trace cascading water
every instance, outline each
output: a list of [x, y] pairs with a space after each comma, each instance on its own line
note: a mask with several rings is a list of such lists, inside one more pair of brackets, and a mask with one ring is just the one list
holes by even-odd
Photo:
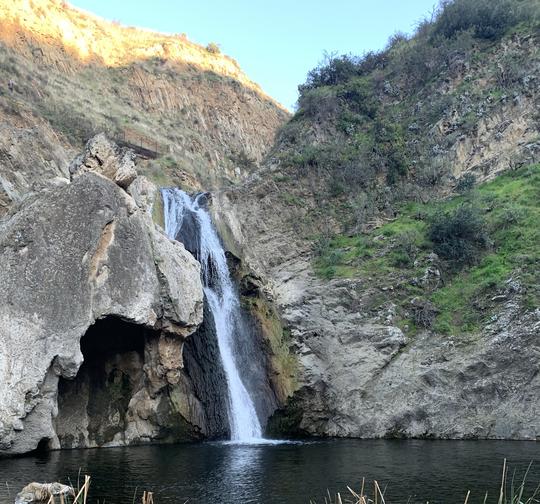
[[230, 275], [224, 250], [216, 231], [213, 226], [209, 214], [202, 204], [203, 194], [192, 198], [184, 192], [176, 188], [164, 188], [162, 192], [164, 207], [165, 231], [170, 238], [182, 241], [181, 230], [188, 217], [194, 221], [190, 224], [197, 227], [195, 235], [196, 243], [191, 246], [202, 267], [202, 278], [208, 306], [213, 316], [220, 355], [227, 380], [229, 420], [232, 441], [245, 442], [252, 442], [260, 440], [262, 436], [262, 429], [255, 408], [254, 403], [242, 381], [240, 370], [234, 352], [235, 329], [240, 313], [240, 303]]

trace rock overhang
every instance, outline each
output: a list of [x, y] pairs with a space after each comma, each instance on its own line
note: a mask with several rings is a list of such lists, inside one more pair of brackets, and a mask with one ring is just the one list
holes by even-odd
[[[170, 241], [152, 221], [145, 196], [155, 191], [144, 177], [138, 177], [130, 152], [118, 148], [102, 134], [88, 142], [85, 152], [71, 164], [72, 183], [53, 187], [34, 198], [3, 224], [0, 242], [0, 388], [0, 454], [23, 453], [34, 449], [42, 438], [55, 439], [53, 420], [57, 412], [57, 390], [59, 377], [73, 379], [83, 360], [79, 345], [80, 339], [96, 320], [112, 316], [162, 332], [166, 338], [180, 339], [176, 349], [181, 351], [181, 341], [192, 333], [202, 321], [203, 297], [199, 264], [181, 244]], [[132, 183], [136, 189], [132, 197], [127, 191]], [[171, 376], [180, 371], [171, 369], [167, 371]], [[182, 366], [181, 357], [175, 365]]]

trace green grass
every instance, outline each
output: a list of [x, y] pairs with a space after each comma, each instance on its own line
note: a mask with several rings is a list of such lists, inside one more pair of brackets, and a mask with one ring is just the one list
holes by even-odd
[[[526, 294], [527, 308], [538, 306], [540, 301], [539, 289], [540, 241], [539, 231], [540, 213], [540, 164], [503, 174], [466, 195], [458, 196], [448, 200], [428, 204], [410, 203], [403, 205], [399, 217], [367, 233], [352, 236], [340, 235], [319, 242], [313, 269], [322, 278], [342, 278], [371, 277], [380, 285], [399, 283], [395, 295], [402, 307], [406, 307], [412, 295], [418, 295], [419, 291], [410, 284], [410, 280], [423, 272], [422, 260], [431, 252], [432, 246], [428, 238], [429, 219], [438, 211], [447, 211], [465, 203], [472, 203], [481, 209], [493, 246], [479, 257], [475, 265], [458, 270], [443, 265], [444, 285], [433, 292], [419, 292], [427, 299], [432, 302], [439, 312], [434, 324], [435, 331], [449, 334], [472, 333], [478, 330], [488, 317], [493, 306], [491, 299], [512, 276], [518, 279]], [[415, 266], [414, 260], [419, 260], [420, 266]]]

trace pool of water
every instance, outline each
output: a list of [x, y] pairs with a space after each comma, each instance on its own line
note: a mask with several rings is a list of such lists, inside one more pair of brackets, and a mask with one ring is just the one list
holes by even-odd
[[78, 474], [90, 474], [92, 478], [90, 503], [127, 504], [140, 501], [142, 490], [154, 491], [155, 504], [209, 503], [230, 504], [247, 503], [296, 504], [323, 503], [326, 492], [346, 492], [346, 485], [358, 489], [363, 478], [370, 482], [376, 479], [385, 491], [386, 503], [422, 502], [458, 504], [464, 501], [467, 490], [471, 490], [470, 503], [481, 503], [488, 491], [488, 502], [497, 502], [503, 458], [507, 458], [511, 474], [516, 471], [516, 480], [520, 481], [529, 463], [533, 462], [529, 475], [529, 492], [540, 482], [540, 442], [488, 441], [351, 440], [326, 440], [305, 443], [245, 446], [223, 443], [213, 443], [65, 451], [11, 459], [0, 459], [0, 504], [13, 503], [15, 494], [30, 481], [59, 481], [76, 483]]

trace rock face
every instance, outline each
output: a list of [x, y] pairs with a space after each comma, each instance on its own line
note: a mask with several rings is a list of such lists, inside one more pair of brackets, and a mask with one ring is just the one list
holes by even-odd
[[336, 280], [324, 286], [314, 280], [301, 299], [283, 306], [285, 319], [292, 329], [294, 342], [293, 350], [299, 357], [302, 368], [300, 388], [287, 408], [273, 420], [274, 429], [287, 429], [291, 434], [374, 438], [383, 437], [450, 438], [537, 439], [540, 434], [538, 422], [540, 382], [536, 372], [539, 354], [537, 336], [540, 325], [539, 312], [524, 315], [517, 299], [507, 302], [496, 319], [473, 338], [454, 338], [426, 331], [410, 340], [393, 323], [391, 309], [386, 317], [377, 320], [369, 310], [370, 300], [379, 293], [365, 281]]
[[0, 217], [7, 213], [11, 207], [21, 203], [27, 193], [39, 191], [64, 179], [69, 177], [68, 166], [72, 153], [58, 142], [58, 139], [51, 128], [43, 124], [36, 125], [31, 122], [21, 121], [21, 122], [5, 120], [0, 112]]
[[[269, 97], [243, 73], [236, 61], [220, 52], [212, 52], [192, 42], [184, 35], [167, 35], [115, 24], [78, 10], [59, 0], [38, 0], [33, 2], [17, 1], [0, 5], [0, 126], [2, 137], [26, 135], [27, 128], [35, 139], [30, 152], [23, 155], [34, 158], [36, 169], [21, 172], [26, 181], [44, 167], [47, 171], [66, 168], [68, 162], [82, 147], [90, 137], [101, 131], [116, 139], [145, 147], [160, 154], [158, 159], [139, 164], [139, 173], [153, 178], [161, 185], [187, 184], [206, 189], [242, 180], [254, 170], [272, 145], [276, 130], [288, 119], [288, 112]], [[0, 216], [4, 200], [10, 201], [11, 184], [20, 185], [9, 163], [1, 163], [4, 142], [0, 140]], [[18, 164], [19, 153], [8, 144], [12, 162]], [[11, 79], [15, 84], [12, 92], [6, 85]], [[63, 149], [69, 152], [67, 159], [60, 155]]]
[[[432, 260], [410, 267], [411, 275], [389, 255], [391, 249], [370, 245], [389, 237], [373, 231], [386, 223], [397, 220], [395, 229], [386, 228], [397, 245], [407, 240], [398, 228], [405, 203], [414, 202], [419, 214], [410, 218], [430, 224], [421, 204], [446, 199], [467, 179], [485, 182], [523, 165], [538, 163], [538, 29], [520, 34], [510, 33], [492, 45], [475, 46], [462, 69], [441, 64], [419, 84], [407, 85], [417, 77], [401, 65], [407, 46], [366, 57], [354, 77], [342, 79], [334, 87], [327, 81], [308, 78], [295, 117], [285, 126], [263, 168], [244, 183], [215, 195], [213, 208], [215, 221], [230, 250], [261, 280], [262, 288], [275, 303], [288, 337], [288, 350], [297, 360], [295, 388], [286, 406], [269, 425], [276, 435], [535, 439], [540, 436], [539, 409], [540, 366], [539, 315], [523, 291], [496, 292], [509, 277], [536, 277], [533, 263], [504, 273], [505, 278], [474, 296], [476, 326], [449, 330], [425, 321], [436, 316], [435, 291], [458, 277]], [[495, 248], [490, 252], [508, 268], [507, 255], [494, 237]], [[367, 95], [347, 100], [346, 85], [357, 96], [359, 81], [366, 82]], [[511, 67], [516, 69], [512, 84], [501, 84], [501, 74]], [[410, 40], [409, 55], [414, 57], [423, 40], [420, 35]], [[464, 281], [466, 288], [456, 288], [458, 298], [476, 280]], [[448, 310], [452, 322], [466, 315]], [[478, 206], [491, 208], [485, 199], [478, 198]], [[430, 247], [430, 236], [424, 235], [426, 252]], [[399, 165], [403, 171], [399, 177], [392, 171]], [[351, 246], [353, 239], [367, 246]], [[396, 136], [385, 137], [396, 126]], [[528, 290], [534, 300], [537, 290]]]
[[[73, 182], [42, 192], [2, 225], [0, 249], [0, 453], [22, 453], [35, 449], [40, 441], [47, 440], [50, 447], [118, 445], [155, 439], [169, 440], [197, 436], [205, 430], [199, 406], [184, 375], [181, 354], [183, 341], [196, 329], [202, 319], [203, 298], [198, 263], [179, 243], [171, 242], [153, 223], [147, 211], [138, 207], [136, 201], [116, 183], [126, 186], [135, 173], [127, 152], [119, 152], [101, 136], [89, 144]], [[110, 412], [99, 410], [92, 401], [98, 396], [114, 397], [111, 387], [122, 394], [125, 404], [113, 405]], [[102, 175], [89, 168], [91, 159], [101, 160]], [[103, 360], [95, 358], [100, 346], [103, 350]], [[84, 395], [92, 392], [92, 400]], [[76, 398], [76, 405], [68, 406]]]
[[[476, 334], [453, 337], [423, 330], [413, 337], [406, 337], [397, 323], [394, 306], [387, 302], [375, 310], [381, 299], [389, 299], [388, 286], [376, 285], [368, 278], [324, 280], [313, 274], [311, 244], [301, 236], [302, 210], [284, 204], [272, 181], [272, 172], [266, 171], [245, 186], [221, 193], [214, 198], [213, 210], [216, 223], [228, 245], [263, 281], [264, 289], [278, 308], [283, 326], [290, 332], [289, 351], [297, 360], [296, 386], [286, 406], [271, 419], [269, 429], [275, 435], [306, 435], [374, 438], [383, 437], [537, 439], [540, 435], [538, 417], [540, 410], [539, 342], [540, 312], [524, 310], [520, 287], [510, 287], [492, 320]], [[440, 281], [437, 269], [430, 265], [419, 282], [429, 286]]]
[[134, 153], [128, 149], [121, 149], [114, 143], [107, 139], [106, 135], [101, 133], [90, 140], [87, 144], [84, 152], [71, 163], [69, 169], [71, 176], [75, 177], [85, 173], [91, 172], [100, 174], [116, 183], [120, 187], [127, 189], [136, 178], [137, 174], [134, 161], [135, 157]]

